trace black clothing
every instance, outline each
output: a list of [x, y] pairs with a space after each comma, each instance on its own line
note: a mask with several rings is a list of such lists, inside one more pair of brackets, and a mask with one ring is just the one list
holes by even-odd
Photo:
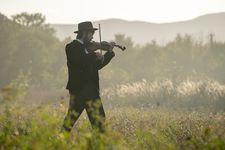
[[99, 98], [99, 77], [98, 70], [100, 69], [109, 63], [111, 59], [115, 56], [114, 52], [106, 52], [104, 56], [104, 59], [103, 64], [100, 60], [96, 60], [96, 56], [94, 52], [93, 52], [86, 54], [85, 51], [85, 46], [76, 40], [75, 40], [70, 43], [66, 45], [67, 64], [68, 68], [69, 78], [66, 88], [67, 90], [68, 88], [69, 92], [75, 95], [80, 99], [92, 99]]
[[98, 70], [99, 70], [109, 63], [111, 59], [115, 56], [115, 52], [106, 52], [104, 56], [104, 61], [97, 60], [96, 54], [94, 52], [86, 53], [84, 44], [81, 43], [75, 40], [70, 43], [66, 45], [66, 51], [68, 71], [69, 76], [68, 78], [68, 82], [66, 87], [69, 91], [70, 95], [70, 100], [68, 112], [65, 118], [63, 125], [63, 130], [70, 131], [73, 125], [79, 117], [84, 109], [87, 111], [88, 117], [93, 127], [97, 127], [100, 131], [104, 131], [103, 125], [105, 118], [105, 114], [102, 103], [100, 98], [99, 89], [99, 77]]

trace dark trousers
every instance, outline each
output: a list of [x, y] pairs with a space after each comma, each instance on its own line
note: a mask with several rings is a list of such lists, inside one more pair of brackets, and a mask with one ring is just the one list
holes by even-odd
[[100, 132], [104, 132], [105, 130], [104, 126], [105, 120], [105, 114], [102, 103], [100, 98], [98, 99], [85, 100], [79, 99], [74, 95], [70, 93], [70, 97], [69, 108], [66, 116], [64, 120], [62, 130], [70, 132], [73, 126], [80, 116], [84, 109], [86, 109], [87, 114], [90, 122], [91, 122], [92, 128], [98, 129]]

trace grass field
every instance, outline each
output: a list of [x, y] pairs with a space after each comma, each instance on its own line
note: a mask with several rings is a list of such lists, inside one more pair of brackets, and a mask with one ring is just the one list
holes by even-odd
[[[68, 107], [68, 96], [64, 92], [64, 95], [49, 101], [43, 101], [36, 103], [26, 100], [32, 98], [35, 94], [28, 91], [27, 96], [19, 96], [15, 89], [7, 88], [3, 89], [1, 93], [0, 120], [0, 150], [9, 149], [77, 149], [118, 150], [116, 149], [126, 150], [135, 149], [133, 150], [148, 149], [154, 150], [193, 149], [221, 150], [225, 148], [225, 129], [224, 92], [225, 94], [224, 86], [214, 81], [201, 81], [197, 82], [191, 81], [186, 81], [176, 84], [168, 80], [163, 81], [151, 82], [143, 81], [105, 88], [102, 92], [103, 102], [105, 106], [107, 121], [106, 119], [107, 129], [106, 134], [100, 134], [92, 129], [85, 113], [83, 113], [70, 134], [60, 133], [61, 126]], [[33, 100], [44, 98], [45, 96], [39, 93], [41, 97], [33, 97]]]

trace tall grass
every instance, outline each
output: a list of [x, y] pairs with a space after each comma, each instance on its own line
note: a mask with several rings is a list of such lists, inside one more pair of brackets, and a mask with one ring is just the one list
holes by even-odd
[[[174, 83], [169, 80], [165, 80], [150, 82], [143, 80], [139, 82], [117, 85], [103, 89], [102, 95], [106, 109], [107, 121], [106, 119], [107, 128], [106, 133], [102, 134], [92, 129], [85, 113], [83, 113], [70, 134], [60, 133], [61, 126], [68, 107], [68, 97], [62, 94], [60, 98], [53, 101], [47, 101], [40, 103], [26, 103], [26, 99], [33, 99], [30, 97], [22, 97], [17, 94], [8, 99], [15, 87], [5, 88], [1, 91], [0, 120], [0, 149], [83, 149], [101, 149], [99, 150], [112, 149], [132, 149], [136, 150], [145, 149], [163, 150], [174, 149], [225, 149], [225, 134], [224, 89], [224, 85], [212, 80], [196, 81], [187, 80], [179, 83]], [[30, 94], [31, 97], [36, 94]], [[39, 99], [35, 96], [34, 99]]]
[[142, 107], [147, 108], [158, 107], [158, 106], [166, 108], [176, 109], [181, 108], [187, 110], [193, 110], [200, 109], [212, 111], [225, 111], [225, 85], [218, 82], [214, 80], [209, 80], [211, 79], [205, 80], [196, 81], [186, 80], [181, 82], [175, 83], [168, 79], [150, 82], [147, 82], [144, 78], [142, 81], [117, 85], [103, 89], [102, 93], [102, 97], [108, 101], [110, 105], [115, 106], [113, 105], [120, 106], [134, 106], [139, 108]]

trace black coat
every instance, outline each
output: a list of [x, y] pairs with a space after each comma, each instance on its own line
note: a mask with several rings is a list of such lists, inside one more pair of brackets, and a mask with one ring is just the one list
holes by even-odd
[[104, 60], [103, 63], [99, 60], [96, 59], [96, 54], [93, 52], [86, 54], [84, 45], [79, 42], [75, 40], [68, 44], [67, 44], [65, 49], [67, 58], [68, 76], [68, 82], [66, 88], [67, 89], [68, 89], [70, 93], [74, 94], [77, 98], [84, 99], [95, 99], [100, 97], [99, 94], [99, 77], [98, 70], [99, 70], [109, 63], [111, 59], [115, 56], [115, 52], [106, 52], [104, 56]]

